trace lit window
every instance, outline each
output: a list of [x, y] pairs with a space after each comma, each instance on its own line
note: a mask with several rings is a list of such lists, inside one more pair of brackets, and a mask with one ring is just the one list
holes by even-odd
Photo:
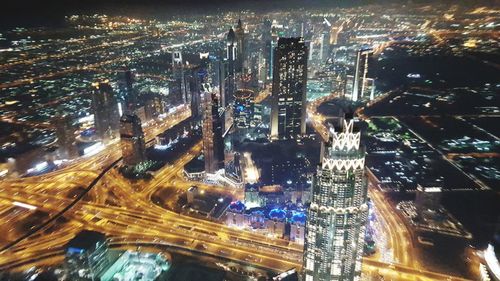
[[306, 261], [306, 269], [309, 270], [313, 271], [314, 269], [314, 263], [312, 259], [311, 258], [307, 258]]

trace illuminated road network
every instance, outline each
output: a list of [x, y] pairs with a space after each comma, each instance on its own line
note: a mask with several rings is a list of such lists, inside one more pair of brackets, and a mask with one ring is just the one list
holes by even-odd
[[[0, 220], [4, 226], [14, 225], [38, 211], [50, 214], [42, 222], [25, 229], [5, 227], [17, 230], [6, 235], [11, 242], [5, 243], [0, 252], [0, 270], [50, 264], [61, 262], [63, 258], [63, 245], [82, 229], [95, 230], [106, 234], [110, 239], [111, 245], [116, 247], [144, 245], [161, 245], [218, 256], [239, 262], [278, 271], [286, 270], [292, 267], [301, 268], [302, 246], [286, 241], [243, 230], [235, 229], [216, 223], [179, 214], [161, 207], [151, 201], [151, 197], [159, 188], [174, 188], [178, 194], [194, 184], [204, 189], [212, 189], [231, 194], [236, 197], [241, 196], [241, 190], [230, 190], [201, 183], [187, 181], [182, 177], [183, 166], [200, 153], [202, 147], [201, 142], [193, 146], [171, 165], [167, 165], [156, 173], [153, 180], [133, 183], [123, 178], [115, 168], [120, 162], [121, 152], [114, 143], [95, 155], [77, 160], [63, 169], [40, 176], [4, 181], [0, 184], [0, 194], [4, 213], [11, 208], [16, 208], [15, 216], [2, 216]], [[381, 261], [374, 258], [364, 258], [364, 273], [389, 276], [398, 280], [465, 280], [459, 278], [425, 270], [419, 265], [414, 253], [409, 232], [402, 221], [378, 191], [371, 187], [370, 195], [382, 220], [393, 256], [393, 262]], [[152, 140], [159, 133], [190, 116], [188, 108], [183, 108], [168, 117], [164, 122], [145, 129], [146, 141]], [[323, 134], [321, 121], [325, 119], [315, 109], [319, 102], [310, 104], [309, 109], [316, 129]], [[329, 100], [337, 95], [333, 94], [321, 101]]]

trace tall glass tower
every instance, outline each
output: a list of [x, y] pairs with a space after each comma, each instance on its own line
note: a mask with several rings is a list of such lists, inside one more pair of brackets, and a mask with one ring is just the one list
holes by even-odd
[[368, 214], [367, 195], [367, 189], [364, 171], [365, 159], [364, 150], [360, 145], [360, 133], [352, 120], [342, 119], [340, 126], [331, 129], [329, 141], [322, 145], [321, 156], [321, 162], [317, 170], [317, 174], [313, 180], [312, 198], [306, 225], [306, 239], [303, 257], [305, 281], [345, 281], [360, 280], [361, 270], [361, 260], [364, 242], [365, 226]]
[[108, 80], [103, 81], [105, 82], [97, 82], [92, 84], [93, 89], [92, 98], [92, 108], [94, 116], [94, 124], [98, 135], [104, 143], [108, 143], [112, 140], [118, 137], [120, 115], [118, 105], [118, 100], [111, 87]]
[[242, 23], [241, 19], [239, 19], [238, 22], [237, 26], [234, 31], [236, 36], [237, 44], [237, 64], [236, 71], [240, 73], [242, 73], [244, 69], [245, 67], [246, 69], [246, 46], [245, 42], [246, 36]]
[[215, 93], [205, 92], [205, 112], [202, 129], [203, 135], [203, 146], [205, 165], [205, 173], [215, 173], [220, 169], [224, 168], [224, 149], [223, 126], [219, 110], [219, 103]]
[[271, 119], [271, 139], [297, 139], [304, 135], [306, 131], [306, 124], [305, 120], [306, 114], [306, 96], [307, 74], [307, 48], [302, 38], [279, 38], [277, 46], [274, 51], [272, 96]]
[[135, 114], [131, 114], [125, 113], [120, 119], [120, 132], [121, 146], [123, 159], [123, 163], [128, 166], [134, 166], [146, 160], [146, 151], [144, 135], [141, 124], [140, 118]]

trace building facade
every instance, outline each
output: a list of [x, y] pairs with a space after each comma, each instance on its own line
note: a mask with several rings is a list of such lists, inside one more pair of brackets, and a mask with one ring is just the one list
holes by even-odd
[[351, 97], [352, 101], [358, 101], [362, 97], [372, 95], [368, 91], [368, 83], [367, 79], [368, 67], [368, 61], [369, 55], [374, 51], [370, 48], [362, 48], [356, 52], [355, 70], [353, 78], [352, 92]]
[[122, 93], [122, 97], [124, 104], [124, 110], [133, 111], [137, 108], [138, 104], [138, 97], [133, 85], [134, 83], [134, 76], [132, 72], [127, 69], [123, 71], [123, 77], [119, 84], [120, 84], [120, 88]]
[[277, 46], [274, 51], [272, 97], [271, 120], [271, 139], [296, 139], [305, 134], [306, 126], [305, 120], [306, 114], [306, 96], [307, 74], [307, 48], [305, 42], [300, 38], [279, 38]]
[[94, 116], [94, 125], [98, 136], [105, 144], [118, 137], [119, 123], [119, 117], [118, 100], [111, 87], [107, 81], [94, 83], [92, 85], [93, 89], [92, 98], [92, 108]]
[[322, 151], [321, 163], [313, 180], [312, 200], [307, 216], [305, 245], [304, 250], [304, 267], [305, 281], [345, 281], [360, 280], [362, 254], [364, 243], [365, 226], [368, 214], [367, 195], [367, 187], [364, 172], [364, 151], [360, 145], [360, 132], [355, 129], [353, 120], [346, 121], [342, 120], [341, 126], [331, 130], [330, 141], [324, 144]]
[[223, 69], [224, 73], [224, 96], [221, 101], [222, 101], [221, 106], [225, 107], [232, 102], [233, 97], [236, 86], [236, 73], [238, 54], [238, 40], [234, 31], [231, 27], [226, 37], [226, 56], [225, 56]]
[[145, 150], [145, 145], [144, 134], [142, 130], [140, 118], [134, 114], [124, 114], [120, 120], [120, 137], [123, 160], [124, 165], [129, 166], [134, 166], [146, 160]]
[[267, 19], [263, 22], [262, 27], [262, 35], [261, 35], [263, 46], [262, 44], [262, 49], [264, 64], [264, 77], [263, 81], [265, 82], [272, 77], [272, 54], [273, 50], [272, 45], [272, 22], [268, 19]]
[[65, 257], [65, 270], [69, 277], [69, 280], [82, 281], [99, 281], [104, 272], [111, 264], [108, 253], [108, 244], [105, 235], [98, 232], [85, 230], [80, 232], [72, 239], [68, 243], [65, 247], [66, 252]]
[[255, 93], [250, 90], [237, 90], [234, 96], [233, 121], [236, 128], [242, 129], [246, 129], [250, 128], [251, 123], [253, 119], [254, 105]]
[[242, 73], [243, 71], [246, 67], [246, 50], [245, 33], [241, 19], [239, 19], [236, 27], [234, 31], [235, 31], [236, 38], [237, 42], [237, 56], [236, 54], [237, 59], [236, 70], [237, 72]]
[[76, 144], [76, 137], [75, 133], [76, 129], [73, 124], [73, 120], [71, 116], [66, 114], [64, 114], [55, 119], [56, 130], [57, 142], [61, 156], [67, 159], [71, 159], [75, 158], [79, 156], [78, 151]]
[[175, 96], [185, 104], [189, 101], [188, 91], [187, 90], [185, 76], [184, 62], [181, 51], [173, 51], [172, 54], [172, 70], [173, 82], [171, 85], [172, 92], [174, 96]]
[[424, 220], [427, 218], [436, 218], [438, 213], [440, 213], [441, 205], [442, 187], [438, 186], [425, 186], [418, 184], [416, 192], [415, 204], [417, 215], [418, 220]]
[[207, 92], [205, 94], [205, 112], [202, 129], [203, 135], [203, 146], [205, 165], [205, 173], [214, 173], [224, 167], [224, 153], [223, 130], [223, 125], [220, 114], [218, 100], [216, 94]]

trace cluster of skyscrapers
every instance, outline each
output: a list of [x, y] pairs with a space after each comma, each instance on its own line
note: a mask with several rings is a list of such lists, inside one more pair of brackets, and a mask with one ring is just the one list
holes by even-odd
[[[97, 135], [105, 145], [116, 139], [120, 138], [123, 158], [123, 164], [126, 166], [134, 166], [146, 160], [145, 143], [144, 135], [141, 124], [141, 120], [135, 113], [137, 101], [132, 88], [132, 79], [130, 71], [125, 72], [126, 87], [128, 95], [127, 95], [124, 103], [120, 103], [108, 81], [93, 83], [94, 89], [92, 95], [92, 107], [94, 115], [94, 124]], [[120, 107], [124, 107], [125, 111], [121, 113]]]
[[[248, 73], [272, 81], [270, 103], [269, 140], [274, 141], [300, 140], [306, 136], [306, 99], [308, 67], [313, 45], [301, 37], [291, 38], [279, 37], [273, 31], [271, 22], [267, 20], [263, 25], [262, 46], [263, 54], [258, 59], [266, 62], [265, 75], [259, 75], [262, 69], [249, 66], [246, 37], [243, 25], [240, 19], [236, 27], [227, 33], [224, 54], [218, 57], [206, 52], [200, 54], [200, 64], [196, 66], [186, 64], [180, 51], [172, 51], [172, 76], [171, 93], [179, 98], [183, 104], [190, 104], [192, 116], [201, 118], [202, 138], [205, 174], [214, 174], [225, 168], [228, 157], [225, 147], [225, 136], [231, 131], [237, 136], [245, 135], [254, 122], [256, 89], [248, 87]], [[368, 213], [366, 184], [364, 174], [364, 151], [360, 143], [360, 135], [351, 116], [342, 120], [339, 125], [331, 128], [329, 140], [322, 145], [321, 160], [312, 182], [310, 207], [307, 213], [307, 222], [305, 228], [304, 281], [359, 280], [361, 271], [361, 257], [364, 241], [364, 231]], [[127, 69], [123, 74], [121, 89], [126, 95], [121, 103], [107, 80], [92, 84], [92, 105], [95, 129], [98, 137], [105, 145], [120, 138], [124, 166], [134, 167], [146, 160], [145, 139], [140, 115], [137, 111], [139, 102], [133, 86], [133, 74]], [[360, 49], [356, 55], [354, 74], [346, 78], [345, 95], [356, 101], [369, 96], [373, 99], [373, 82], [367, 77], [368, 61], [372, 49]], [[329, 23], [325, 23], [325, 31], [322, 35], [319, 53], [322, 58], [327, 57], [331, 40]], [[161, 106], [161, 102], [152, 97], [144, 104], [144, 111], [157, 112], [156, 108]], [[62, 147], [72, 146], [73, 138], [60, 137], [59, 142]], [[60, 128], [72, 127], [67, 117], [60, 117]], [[68, 149], [67, 155], [75, 154]]]
[[[332, 127], [329, 140], [322, 145], [321, 160], [312, 184], [312, 200], [307, 216], [304, 257], [304, 281], [360, 280], [361, 270], [361, 258], [364, 244], [365, 226], [368, 214], [367, 193], [364, 171], [364, 150], [360, 143], [361, 135], [352, 116], [341, 120], [338, 126]], [[265, 57], [269, 59], [272, 82], [270, 128], [269, 138], [273, 141], [298, 140], [306, 136], [306, 98], [309, 52], [307, 43], [301, 38], [273, 38], [268, 21], [264, 25], [268, 32], [263, 36]], [[238, 80], [242, 79], [242, 71], [245, 67], [244, 31], [239, 20], [236, 30], [230, 29], [227, 35], [225, 64], [227, 68], [224, 91], [219, 91], [220, 102], [214, 93], [207, 93], [204, 97], [205, 105], [203, 127], [203, 139], [206, 172], [212, 173], [224, 167], [224, 152], [222, 146], [224, 132], [229, 129], [225, 115], [227, 110], [226, 106], [233, 103], [231, 123], [237, 128], [248, 127], [255, 94], [251, 90], [237, 88]], [[368, 57], [372, 50], [362, 49], [357, 54], [352, 84], [346, 91], [353, 101], [359, 100], [369, 89], [367, 74]], [[272, 48], [272, 52], [266, 52], [267, 48]], [[328, 37], [322, 39], [330, 41]]]

